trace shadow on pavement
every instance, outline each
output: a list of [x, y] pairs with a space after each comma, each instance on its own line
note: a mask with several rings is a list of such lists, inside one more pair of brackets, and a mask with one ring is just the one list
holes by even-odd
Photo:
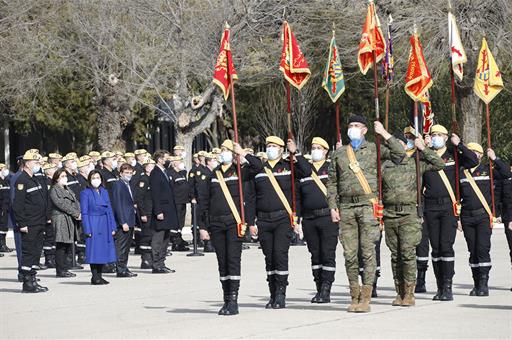
[[75, 285], [79, 286], [83, 286], [87, 285], [91, 286], [90, 280], [89, 282], [80, 281], [76, 282], [78, 281], [69, 281], [67, 282], [59, 282], [59, 284]]
[[1, 287], [0, 292], [5, 293], [21, 293], [21, 289], [6, 289], [2, 288]]
[[[166, 311], [168, 313], [175, 313], [180, 314], [184, 313], [199, 314], [217, 314], [217, 311], [208, 310], [204, 309], [196, 309], [180, 308], [176, 308], [178, 309], [174, 309]], [[219, 309], [221, 306], [222, 305], [219, 305]]]
[[488, 305], [468, 304], [460, 304], [459, 307], [472, 308], [481, 309], [485, 309], [504, 310], [512, 310], [512, 305]]

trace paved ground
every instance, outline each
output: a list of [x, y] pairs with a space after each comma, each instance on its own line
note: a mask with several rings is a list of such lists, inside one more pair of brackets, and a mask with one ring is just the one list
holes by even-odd
[[310, 275], [308, 254], [305, 247], [293, 247], [290, 252], [290, 284], [287, 296], [288, 307], [284, 310], [265, 310], [267, 291], [262, 253], [256, 246], [243, 252], [243, 267], [240, 303], [240, 315], [233, 317], [220, 317], [216, 313], [220, 307], [221, 291], [216, 268], [215, 256], [211, 253], [201, 258], [189, 258], [183, 253], [175, 253], [166, 263], [177, 270], [176, 274], [156, 275], [137, 269], [139, 258], [131, 256], [130, 265], [140, 276], [132, 279], [116, 278], [108, 274], [111, 285], [94, 287], [89, 284], [90, 275], [87, 270], [77, 271], [78, 277], [71, 279], [56, 279], [53, 270], [42, 271], [39, 275], [43, 284], [51, 288], [47, 294], [20, 294], [21, 284], [16, 282], [15, 255], [0, 258], [0, 339], [57, 338], [271, 338], [431, 338], [439, 339], [458, 338], [512, 339], [512, 276], [505, 237], [501, 228], [493, 234], [491, 288], [490, 297], [468, 297], [472, 282], [467, 262], [467, 252], [462, 234], [458, 233], [456, 245], [457, 260], [453, 302], [431, 302], [434, 283], [432, 271], [428, 273], [428, 294], [417, 295], [417, 306], [409, 309], [389, 306], [394, 294], [387, 247], [383, 245], [383, 273], [379, 285], [380, 296], [372, 304], [373, 312], [368, 314], [353, 314], [345, 312], [349, 299], [347, 283], [343, 265], [341, 246], [338, 247], [338, 265], [337, 280], [333, 288], [333, 303], [325, 305], [313, 305], [309, 302], [314, 287]]

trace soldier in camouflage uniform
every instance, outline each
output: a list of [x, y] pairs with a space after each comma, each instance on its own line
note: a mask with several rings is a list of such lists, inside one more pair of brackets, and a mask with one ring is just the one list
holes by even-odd
[[421, 135], [415, 138], [410, 128], [405, 128], [406, 137], [400, 133], [397, 137], [406, 151], [406, 155], [401, 162], [396, 163], [389, 161], [384, 162], [382, 167], [383, 177], [383, 193], [385, 236], [386, 243], [391, 252], [391, 264], [397, 297], [392, 302], [392, 306], [415, 306], [414, 294], [416, 279], [416, 256], [415, 249], [421, 239], [421, 212], [421, 206], [418, 207], [415, 193], [417, 192], [415, 152], [421, 151], [420, 168], [420, 177], [426, 171], [437, 171], [444, 168], [444, 161], [432, 150], [427, 148]]
[[[349, 145], [342, 146], [333, 153], [329, 170], [328, 193], [328, 200], [332, 221], [340, 224], [340, 239], [344, 249], [345, 265], [350, 286], [350, 291], [352, 302], [348, 308], [348, 312], [369, 312], [371, 296], [376, 271], [375, 242], [379, 236], [379, 222], [374, 216], [371, 200], [375, 199], [377, 195], [377, 156], [376, 145], [365, 140], [364, 135], [368, 132], [366, 120], [363, 116], [354, 115], [349, 118], [348, 135], [351, 141]], [[390, 159], [399, 162], [405, 155], [404, 149], [398, 141], [386, 131], [380, 122], [374, 122], [375, 132], [383, 137], [387, 142], [387, 146], [382, 144], [381, 155], [383, 160]], [[359, 287], [358, 270], [358, 247], [360, 243], [364, 264], [363, 286]], [[366, 194], [356, 175], [357, 170], [362, 171], [368, 183], [371, 193]], [[348, 154], [349, 148], [353, 149], [358, 163], [350, 166]]]

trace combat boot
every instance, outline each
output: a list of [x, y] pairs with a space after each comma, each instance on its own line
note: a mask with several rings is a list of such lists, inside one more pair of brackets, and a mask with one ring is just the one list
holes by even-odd
[[480, 274], [479, 283], [479, 287], [476, 293], [477, 296], [489, 296], [489, 292], [488, 285], [489, 275], [487, 274]]
[[425, 282], [426, 274], [426, 270], [418, 270], [417, 275], [415, 291], [415, 293], [425, 293], [427, 292]]
[[229, 316], [230, 315], [235, 315], [239, 314], [237, 299], [238, 299], [238, 290], [231, 290], [228, 295], [228, 301], [225, 312], [223, 315]]
[[44, 287], [39, 286], [36, 281], [35, 276], [35, 274], [22, 274], [23, 278], [22, 294], [23, 293], [36, 293], [45, 292], [48, 291], [42, 288]]
[[440, 300], [443, 301], [451, 301], [453, 300], [452, 285], [452, 279], [445, 279], [443, 285], [442, 295], [440, 296]]
[[403, 301], [404, 291], [403, 285], [402, 282], [398, 281], [395, 281], [395, 289], [397, 294], [396, 298], [392, 301], [392, 306], [401, 306]]
[[[375, 280], [372, 287], [372, 292], [371, 297], [374, 298], [378, 297], [377, 290], [377, 283], [378, 277], [376, 274], [375, 279]], [[380, 277], [380, 274], [379, 275]]]
[[356, 307], [355, 311], [359, 313], [370, 312], [371, 310], [370, 304], [372, 295], [373, 286], [371, 285], [363, 285], [361, 289], [361, 295], [360, 302]]
[[6, 243], [6, 234], [0, 234], [0, 253], [6, 253], [11, 252], [14, 250], [10, 248], [9, 248]]
[[227, 280], [221, 282], [223, 293], [223, 299], [224, 303], [220, 310], [219, 309], [218, 315], [226, 315], [227, 306], [229, 301], [230, 292], [229, 291], [229, 281]]
[[438, 260], [437, 262], [433, 262], [433, 266], [435, 277], [436, 277], [437, 291], [435, 295], [432, 300], [437, 301], [439, 301], [442, 295], [443, 291], [443, 277], [441, 264]]
[[415, 306], [415, 298], [414, 294], [415, 288], [415, 284], [410, 282], [405, 282], [404, 285], [404, 296], [402, 302], [402, 306], [407, 307]]
[[56, 268], [55, 257], [55, 255], [51, 254], [47, 254], [49, 255], [45, 255], [45, 263], [43, 264], [49, 268]]
[[474, 280], [474, 286], [470, 292], [469, 295], [472, 296], [477, 296], [477, 293], [479, 289], [480, 278], [479, 275], [479, 268], [471, 268], [472, 272], [473, 282]]
[[321, 289], [317, 303], [329, 303], [331, 302], [330, 297], [331, 288], [332, 284], [331, 282], [323, 282], [321, 286]]
[[213, 246], [210, 241], [206, 240], [204, 240], [204, 247], [203, 252], [207, 253], [211, 253], [216, 251], [215, 250]]
[[286, 297], [286, 287], [284, 284], [276, 282], [276, 292], [274, 302], [272, 305], [273, 310], [274, 309], [282, 309], [286, 307], [285, 299]]
[[348, 306], [347, 311], [348, 312], [355, 312], [356, 310], [357, 305], [359, 304], [361, 291], [359, 284], [354, 284], [356, 285], [350, 285], [351, 304]]
[[140, 268], [143, 269], [152, 269], [152, 253], [145, 250], [144, 249], [141, 255], [141, 264]]
[[269, 290], [270, 294], [270, 298], [268, 302], [265, 307], [266, 309], [270, 309], [274, 303], [276, 290], [275, 281], [274, 283], [273, 277], [269, 277], [272, 279], [268, 283]]
[[47, 292], [49, 289], [47, 287], [41, 286], [38, 282], [39, 280], [37, 279], [35, 273], [33, 276], [32, 274], [32, 279], [34, 286], [41, 290], [43, 292]]
[[79, 265], [80, 265], [84, 264], [85, 260], [85, 253], [81, 251], [77, 253], [77, 259], [76, 263]]
[[318, 300], [320, 296], [320, 293], [322, 285], [321, 281], [315, 281], [317, 292], [313, 298], [312, 297], [311, 303], [318, 303]]

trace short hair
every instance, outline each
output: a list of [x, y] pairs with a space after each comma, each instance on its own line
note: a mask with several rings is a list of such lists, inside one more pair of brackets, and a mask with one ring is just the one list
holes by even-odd
[[164, 150], [158, 150], [154, 153], [153, 158], [157, 163], [158, 159], [165, 158], [166, 155], [171, 153], [168, 152], [170, 151]]
[[96, 189], [92, 186], [91, 182], [92, 175], [99, 174], [102, 184], [103, 182], [103, 177], [100, 171], [96, 169], [95, 169], [91, 171], [88, 176], [88, 180], [87, 187], [89, 188]]
[[120, 168], [119, 171], [119, 173], [121, 173], [127, 170], [132, 171], [133, 171], [133, 167], [129, 164], [127, 163], [123, 163]]
[[65, 172], [67, 176], [67, 172], [64, 168], [60, 168], [58, 169], [57, 169], [52, 177], [52, 185], [54, 185], [58, 182], [60, 175], [64, 172]]

